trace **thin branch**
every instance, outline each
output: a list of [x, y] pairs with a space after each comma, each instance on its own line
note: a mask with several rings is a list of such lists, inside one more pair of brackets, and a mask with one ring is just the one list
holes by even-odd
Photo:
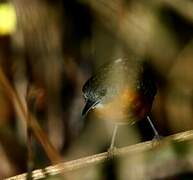
[[[105, 153], [102, 153], [74, 160], [57, 164], [52, 166], [49, 166], [43, 169], [38, 169], [33, 171], [32, 173], [32, 177], [36, 179], [39, 179], [44, 178], [48, 175], [52, 175], [51, 176], [69, 172], [72, 171], [77, 170], [81, 168], [90, 166], [105, 162], [105, 161], [109, 160], [109, 155], [107, 152], [103, 152]], [[187, 131], [172, 135], [162, 139], [156, 146], [154, 140], [150, 141], [148, 141], [133, 145], [117, 149], [115, 149], [114, 154], [114, 156], [133, 155], [149, 151], [154, 149], [158, 146], [167, 146], [169, 145], [171, 141], [182, 142], [186, 141], [193, 140], [193, 130], [189, 130], [191, 131]], [[7, 179], [8, 180], [25, 179], [27, 175], [27, 173], [23, 173], [25, 174], [18, 175]]]
[[62, 159], [55, 149], [53, 145], [50, 142], [47, 136], [39, 125], [35, 117], [31, 114], [29, 112], [29, 115], [25, 109], [25, 107], [18, 95], [16, 91], [14, 90], [9, 81], [6, 77], [1, 67], [0, 69], [0, 83], [4, 89], [4, 90], [11, 102], [13, 102], [14, 105], [19, 117], [28, 124], [29, 124], [29, 117], [30, 119], [30, 125], [33, 132], [35, 136], [42, 146], [46, 153], [48, 157], [51, 161], [53, 164], [59, 162], [61, 162]]
[[193, 22], [193, 2], [190, 0], [182, 0], [184, 1], [178, 0], [160, 0], [156, 2], [158, 3], [165, 4], [169, 6], [174, 9], [184, 17], [188, 19], [192, 24]]

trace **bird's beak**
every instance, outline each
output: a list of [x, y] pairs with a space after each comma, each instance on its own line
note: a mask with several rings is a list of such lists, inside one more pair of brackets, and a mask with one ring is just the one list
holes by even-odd
[[91, 109], [95, 107], [99, 102], [100, 101], [94, 101], [96, 102], [89, 100], [87, 100], [85, 105], [82, 111], [82, 116], [85, 116], [90, 110]]

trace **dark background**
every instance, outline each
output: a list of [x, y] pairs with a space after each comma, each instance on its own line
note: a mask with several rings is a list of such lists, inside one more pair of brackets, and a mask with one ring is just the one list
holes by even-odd
[[[152, 119], [160, 134], [165, 136], [179, 132], [193, 129], [193, 12], [193, 3], [189, 0], [182, 1], [176, 0], [143, 1], [121, 0], [110, 1], [90, 0], [59, 0], [55, 1], [47, 0], [13, 0], [9, 1], [1, 1], [0, 6], [9, 2], [15, 8], [16, 22], [14, 30], [3, 33], [0, 27], [0, 66], [10, 83], [24, 103], [28, 105], [29, 111], [34, 115], [56, 149], [65, 160], [69, 160], [105, 151], [109, 147], [113, 124], [97, 119], [91, 112], [84, 121], [80, 114], [84, 104], [81, 90], [84, 83], [97, 69], [102, 63], [133, 53], [147, 61], [153, 70], [153, 74], [156, 80], [158, 91], [152, 109]], [[0, 159], [2, 166], [0, 166], [0, 177], [6, 177], [27, 171], [26, 123], [18, 115], [14, 107], [15, 100], [9, 98], [5, 90], [0, 82]], [[116, 145], [120, 147], [152, 139], [153, 133], [147, 121], [145, 120], [139, 122], [131, 127], [121, 126], [116, 139]], [[113, 162], [104, 167], [100, 167], [98, 171], [88, 170], [88, 177], [92, 179], [124, 179], [140, 177], [139, 171], [143, 176], [147, 175], [145, 170], [141, 171], [136, 170], [138, 176], [134, 173], [124, 177], [119, 175], [119, 165]], [[38, 140], [32, 134], [32, 146], [34, 154], [34, 168], [43, 168], [50, 164], [50, 161]], [[192, 177], [191, 173], [173, 177], [179, 179]], [[74, 175], [70, 178], [77, 179], [81, 175]], [[3, 22], [1, 18], [5, 18], [0, 13], [0, 24]], [[83, 175], [82, 179], [86, 179], [86, 174]]]

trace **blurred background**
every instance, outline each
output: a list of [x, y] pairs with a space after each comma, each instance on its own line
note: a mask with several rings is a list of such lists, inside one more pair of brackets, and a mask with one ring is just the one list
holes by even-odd
[[[109, 146], [113, 128], [112, 124], [97, 118], [90, 112], [85, 120], [81, 116], [81, 112], [84, 105], [84, 99], [82, 95], [82, 87], [85, 81], [105, 62], [133, 53], [147, 60], [148, 64], [152, 67], [158, 90], [152, 109], [152, 119], [161, 136], [165, 136], [179, 132], [193, 129], [193, 2], [189, 0], [156, 0], [139, 1], [129, 0], [108, 0], [104, 1], [98, 0], [12, 0], [0, 0], [0, 163], [0, 179], [28, 171], [29, 161], [32, 169], [43, 168], [52, 163], [36, 134], [39, 129], [33, 126], [31, 134], [27, 132], [27, 116], [22, 117], [22, 107], [33, 115], [55, 149], [64, 161], [75, 159], [106, 151]], [[166, 149], [121, 159], [94, 167], [88, 167], [76, 172], [69, 173], [68, 179], [92, 179], [96, 180], [119, 179], [193, 179], [193, 169], [191, 163], [187, 163], [187, 151], [191, 155], [192, 145], [190, 142], [187, 149], [187, 145], [172, 145]], [[153, 133], [147, 121], [143, 120], [131, 126], [121, 126], [118, 131], [116, 142], [117, 148], [153, 139]], [[171, 161], [171, 157], [178, 160], [171, 163], [172, 170], [167, 178], [162, 176], [164, 169], [159, 163], [168, 164], [167, 158]], [[30, 159], [28, 155], [29, 148], [33, 151]], [[180, 168], [176, 171], [180, 160], [181, 164]], [[18, 106], [18, 98], [22, 104]]]

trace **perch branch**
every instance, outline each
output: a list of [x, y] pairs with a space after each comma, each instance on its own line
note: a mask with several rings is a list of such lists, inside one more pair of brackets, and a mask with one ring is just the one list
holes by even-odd
[[[74, 160], [57, 164], [55, 165], [49, 166], [43, 169], [38, 169], [33, 171], [32, 173], [32, 177], [36, 179], [46, 178], [46, 175], [56, 175], [65, 173], [79, 169], [85, 167], [105, 162], [109, 159], [109, 156], [107, 152], [103, 152], [105, 153], [102, 153]], [[128, 147], [119, 148], [114, 151], [114, 155], [116, 156], [131, 155], [138, 154], [144, 152], [146, 152], [155, 148], [156, 147], [154, 144], [154, 140], [150, 141], [148, 141], [133, 145], [127, 146]], [[167, 137], [160, 141], [159, 145], [169, 145], [169, 142], [174, 141], [179, 142], [193, 140], [193, 130], [189, 130], [191, 131], [187, 131], [175, 134]], [[14, 180], [19, 179], [23, 180], [27, 177], [27, 173], [23, 173], [25, 174], [18, 175], [7, 179], [8, 180]]]

